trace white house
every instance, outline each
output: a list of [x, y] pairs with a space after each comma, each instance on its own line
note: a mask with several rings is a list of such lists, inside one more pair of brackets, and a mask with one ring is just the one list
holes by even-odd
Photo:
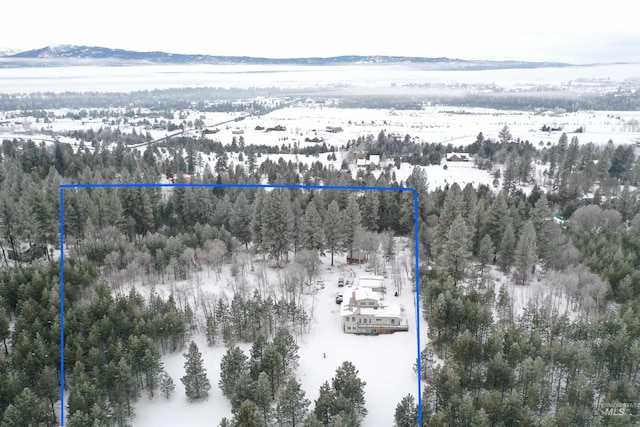
[[398, 331], [408, 331], [408, 324], [403, 312], [403, 308], [399, 304], [387, 305], [381, 305], [379, 294], [367, 288], [356, 288], [346, 295], [341, 307], [341, 318], [342, 328], [344, 333], [377, 335], [378, 334], [386, 334]]

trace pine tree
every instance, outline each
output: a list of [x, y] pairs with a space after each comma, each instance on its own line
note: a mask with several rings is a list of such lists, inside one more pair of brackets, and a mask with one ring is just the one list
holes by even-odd
[[[229, 221], [233, 214], [233, 206], [231, 203], [229, 195], [225, 194], [222, 199], [219, 199], [217, 203], [213, 212], [212, 219], [212, 225], [221, 228], [230, 229]], [[210, 210], [207, 212], [203, 212], [197, 216], [200, 218], [205, 219], [207, 214]]]
[[536, 244], [536, 236], [534, 227], [532, 221], [528, 221], [524, 227], [517, 245], [515, 254], [516, 276], [517, 282], [522, 285], [526, 285], [527, 284], [532, 273], [532, 271], [538, 258]]
[[284, 388], [281, 393], [279, 402], [276, 409], [276, 419], [280, 427], [302, 427], [307, 414], [310, 401], [305, 398], [305, 392], [301, 388], [300, 383], [294, 377], [290, 377], [285, 383]]
[[235, 346], [236, 347], [229, 348], [221, 360], [220, 371], [220, 377], [219, 386], [225, 396], [230, 399], [235, 395], [235, 388], [243, 373], [248, 373], [248, 358], [239, 347]]
[[72, 414], [70, 414], [65, 424], [66, 426], [71, 427], [81, 427], [99, 425], [98, 422], [92, 415], [78, 411], [77, 411]]
[[268, 376], [271, 388], [271, 395], [273, 400], [275, 398], [276, 392], [280, 385], [280, 382], [284, 374], [284, 365], [282, 357], [273, 343], [271, 343], [266, 348], [263, 355], [263, 370]]
[[41, 426], [52, 427], [57, 425], [56, 420], [46, 402], [39, 398], [29, 388], [25, 388], [6, 409], [0, 425], [2, 427], [25, 426]]
[[459, 407], [457, 413], [457, 420], [459, 421], [459, 425], [471, 427], [489, 427], [490, 424], [487, 416], [483, 409], [477, 410], [474, 404], [472, 393], [466, 392], [459, 403]]
[[513, 264], [515, 251], [516, 247], [516, 239], [513, 225], [510, 219], [508, 219], [505, 228], [500, 244], [499, 253], [499, 260], [500, 264], [505, 271], [508, 271]]
[[132, 402], [136, 402], [138, 395], [138, 387], [130, 365], [127, 362], [123, 356], [119, 361], [116, 367], [118, 380], [116, 381], [114, 389], [114, 400], [122, 404], [124, 409], [126, 407], [126, 415], [129, 416], [132, 414]]
[[622, 191], [621, 191], [616, 204], [616, 208], [622, 216], [622, 220], [626, 222], [627, 221], [631, 220], [635, 212], [637, 204], [635, 197], [632, 193], [629, 186], [628, 180], [624, 185]]
[[464, 216], [466, 210], [462, 192], [458, 184], [454, 183], [446, 194], [446, 196], [441, 213], [438, 220], [438, 228], [437, 228], [432, 247], [435, 254], [438, 255], [442, 252], [443, 247], [446, 241], [446, 237], [449, 231], [451, 226], [458, 216]]
[[358, 377], [358, 372], [353, 364], [346, 360], [336, 371], [336, 373], [332, 380], [332, 387], [336, 397], [334, 401], [334, 408], [331, 414], [336, 415], [343, 412], [353, 421], [357, 423], [352, 425], [359, 425], [368, 412], [365, 406], [364, 387], [367, 384]]
[[329, 205], [327, 211], [324, 222], [324, 229], [326, 246], [331, 252], [331, 266], [334, 266], [334, 254], [340, 247], [342, 224], [342, 219], [337, 201], [333, 200]]
[[492, 263], [495, 255], [495, 247], [488, 234], [485, 235], [480, 242], [478, 253], [478, 258], [482, 270], [480, 274], [484, 275], [484, 270], [486, 266]]
[[465, 277], [468, 261], [471, 255], [468, 248], [469, 240], [466, 225], [463, 218], [460, 214], [453, 222], [448, 230], [440, 258], [442, 267], [453, 280], [455, 285]]
[[248, 248], [248, 244], [251, 240], [251, 223], [252, 219], [250, 206], [244, 193], [242, 191], [238, 196], [233, 206], [232, 213], [229, 223], [231, 233], [243, 244]]
[[57, 227], [56, 216], [43, 193], [43, 189], [33, 182], [27, 189], [25, 196], [26, 202], [32, 215], [35, 233], [33, 242], [37, 242], [43, 245], [54, 243], [54, 239], [57, 234]]
[[543, 194], [536, 202], [534, 207], [531, 212], [531, 219], [533, 223], [537, 240], [538, 256], [547, 262], [551, 249], [552, 233], [551, 210], [549, 207], [547, 198], [545, 194]]
[[4, 345], [4, 350], [5, 356], [8, 356], [8, 349], [6, 339], [10, 337], [11, 333], [10, 328], [9, 318], [6, 314], [5, 307], [1, 303], [0, 299], [0, 340]]
[[345, 409], [340, 412], [336, 413], [336, 415], [332, 417], [328, 427], [359, 427], [361, 424], [361, 422], [357, 420], [353, 412], [348, 406], [348, 402], [344, 398], [340, 396], [339, 398], [342, 403], [341, 406]]
[[254, 341], [250, 350], [249, 369], [251, 377], [257, 382], [259, 375], [263, 369], [262, 365], [263, 363], [263, 355], [267, 345], [267, 341], [263, 335], [258, 335]]
[[503, 191], [508, 195], [513, 195], [517, 189], [516, 182], [519, 174], [518, 171], [519, 167], [518, 164], [517, 155], [514, 151], [514, 153], [510, 154], [508, 158], [503, 176]]
[[[437, 365], [436, 363], [435, 356], [430, 344], [427, 344], [421, 352], [420, 357], [420, 361], [421, 379], [425, 380], [433, 377], [434, 370]], [[413, 366], [414, 373], [417, 373], [418, 369], [417, 362]]]
[[289, 197], [289, 193], [285, 190], [279, 190], [277, 189], [265, 195], [261, 212], [262, 218], [262, 225], [261, 229], [262, 237], [262, 243], [265, 249], [273, 259], [275, 259], [278, 267], [283, 256], [287, 255], [291, 245], [292, 235], [294, 228], [294, 218]]
[[513, 369], [502, 357], [502, 353], [497, 353], [489, 363], [487, 369], [485, 386], [489, 389], [494, 389], [501, 392], [501, 393], [504, 398], [504, 393], [512, 388], [515, 377]]
[[565, 154], [566, 156], [568, 141], [568, 136], [564, 132], [560, 137], [557, 145], [555, 148], [555, 157], [554, 155], [555, 164], [558, 165], [559, 170], [555, 174], [555, 176], [552, 188], [555, 192], [562, 188], [563, 175], [565, 175], [565, 180], [567, 175], [563, 168]]
[[263, 191], [261, 191], [256, 193], [252, 206], [252, 210], [250, 226], [252, 240], [257, 249], [263, 249], [262, 232], [262, 214], [264, 202], [267, 194]]
[[175, 390], [175, 385], [171, 377], [164, 370], [160, 375], [159, 379], [160, 383], [160, 389], [163, 396], [167, 399], [169, 399]]
[[316, 208], [314, 203], [310, 203], [307, 207], [301, 221], [299, 231], [300, 237], [299, 239], [300, 245], [303, 249], [323, 251], [324, 246], [324, 232], [322, 219]]
[[309, 413], [305, 419], [303, 426], [304, 427], [321, 427], [323, 426], [315, 417], [313, 413]]
[[528, 149], [525, 149], [523, 154], [518, 163], [518, 179], [521, 184], [527, 184], [531, 178], [531, 174], [533, 170], [532, 161], [532, 151]]
[[361, 223], [361, 215], [359, 206], [355, 198], [351, 197], [348, 202], [347, 208], [343, 213], [342, 221], [343, 227], [343, 245], [350, 256], [355, 248], [356, 242], [360, 233]]
[[314, 414], [316, 419], [325, 427], [329, 425], [331, 418], [332, 413], [331, 413], [333, 406], [334, 394], [332, 389], [328, 382], [324, 382], [320, 388], [319, 392], [319, 396], [317, 400], [315, 400]]
[[59, 377], [54, 368], [50, 366], [45, 366], [42, 371], [39, 378], [37, 392], [40, 398], [47, 400], [50, 405], [50, 409], [54, 420], [56, 419], [56, 414], [54, 406], [55, 402], [59, 400]]
[[365, 229], [373, 231], [377, 231], [378, 229], [379, 212], [380, 204], [379, 197], [376, 191], [365, 191], [363, 196], [362, 215], [362, 225]]
[[513, 137], [512, 136], [509, 127], [505, 124], [502, 129], [500, 131], [498, 135], [500, 141], [504, 144], [508, 143]]
[[159, 353], [154, 342], [145, 336], [143, 343], [144, 352], [138, 363], [138, 367], [140, 374], [144, 374], [144, 379], [149, 393], [152, 398], [154, 395], [154, 391], [158, 388], [160, 375], [163, 369]]
[[238, 411], [234, 417], [233, 426], [236, 427], [263, 427], [263, 422], [260, 415], [258, 411], [255, 403], [249, 400], [245, 400], [239, 407]]
[[261, 372], [255, 385], [254, 396], [254, 402], [256, 403], [257, 409], [261, 414], [265, 425], [268, 425], [271, 418], [271, 393], [269, 379], [265, 372]]
[[566, 150], [563, 160], [561, 170], [559, 171], [560, 179], [559, 189], [566, 189], [569, 183], [574, 167], [578, 164], [579, 154], [579, 143], [578, 139], [575, 135], [571, 140], [571, 141]]
[[185, 387], [185, 393], [190, 400], [200, 399], [208, 396], [211, 385], [207, 377], [202, 356], [195, 342], [191, 341], [188, 351], [184, 356], [186, 359], [184, 366], [186, 374], [181, 379], [181, 380]]
[[299, 356], [298, 355], [299, 346], [296, 342], [294, 337], [287, 328], [279, 328], [276, 333], [273, 339], [273, 345], [282, 358], [283, 365], [285, 370], [293, 370], [297, 368]]
[[[424, 220], [428, 211], [427, 197], [428, 193], [428, 180], [426, 170], [420, 166], [415, 166], [411, 174], [407, 179], [406, 183], [406, 187], [415, 189], [418, 193], [418, 202], [419, 216]], [[409, 196], [405, 199], [408, 205], [408, 209], [411, 213], [411, 218], [413, 218], [413, 212], [414, 208], [413, 205], [414, 201], [412, 195], [409, 193], [405, 193]], [[413, 224], [412, 220], [411, 224]]]
[[233, 413], [237, 412], [242, 402], [247, 401], [251, 401], [255, 403], [255, 382], [251, 378], [248, 372], [242, 372], [238, 380], [234, 385], [233, 395], [229, 397]]
[[500, 192], [494, 200], [489, 210], [489, 213], [487, 227], [487, 232], [491, 238], [491, 239], [494, 244], [498, 244], [502, 241], [502, 237], [505, 229], [508, 215], [508, 206], [503, 192]]
[[211, 346], [215, 345], [216, 341], [216, 336], [218, 332], [217, 324], [214, 316], [206, 316], [206, 331], [207, 345]]
[[397, 406], [395, 411], [394, 420], [394, 427], [416, 427], [418, 420], [418, 416], [417, 407], [415, 403], [415, 399], [412, 394], [407, 394], [401, 401]]

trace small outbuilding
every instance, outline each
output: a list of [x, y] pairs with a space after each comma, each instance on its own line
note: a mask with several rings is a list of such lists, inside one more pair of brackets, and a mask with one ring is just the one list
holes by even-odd
[[363, 251], [355, 250], [354, 250], [347, 256], [346, 260], [348, 264], [363, 264], [367, 262], [367, 253]]

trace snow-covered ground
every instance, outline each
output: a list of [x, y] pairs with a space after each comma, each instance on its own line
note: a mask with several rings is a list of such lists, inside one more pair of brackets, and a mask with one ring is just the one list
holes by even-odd
[[[313, 320], [308, 334], [298, 336], [300, 365], [296, 373], [308, 398], [312, 401], [318, 397], [320, 387], [323, 382], [331, 380], [340, 364], [347, 360], [351, 361], [359, 371], [360, 378], [366, 381], [365, 392], [368, 415], [363, 423], [363, 427], [375, 427], [392, 425], [395, 408], [404, 395], [410, 393], [417, 397], [419, 383], [412, 367], [418, 355], [415, 302], [412, 283], [403, 264], [399, 270], [402, 278], [403, 289], [398, 297], [394, 297], [391, 280], [386, 283], [388, 291], [384, 302], [403, 304], [410, 331], [378, 336], [360, 336], [345, 334], [341, 331], [340, 306], [335, 301], [336, 292], [341, 291], [347, 294], [351, 288], [338, 288], [338, 277], [355, 282], [362, 275], [371, 275], [365, 271], [366, 266], [350, 266], [345, 264], [344, 255], [335, 255], [335, 267], [330, 267], [330, 257], [323, 257], [319, 277], [325, 282], [325, 288], [318, 291], [315, 296], [307, 295], [304, 300], [309, 311], [313, 305]], [[163, 356], [164, 367], [176, 383], [176, 390], [170, 401], [158, 396], [152, 399], [144, 395], [137, 405], [134, 425], [159, 427], [180, 425], [203, 426], [217, 425], [223, 417], [231, 417], [231, 407], [218, 388], [220, 362], [226, 351], [223, 345], [208, 347], [203, 334], [194, 337], [201, 351], [212, 387], [207, 401], [192, 403], [187, 402], [180, 379], [184, 374], [184, 357], [179, 353]], [[217, 294], [229, 292], [228, 284], [233, 280], [227, 268], [218, 280], [204, 272], [200, 273], [202, 291]], [[427, 341], [427, 324], [422, 318], [420, 324], [421, 347]], [[279, 270], [269, 269], [270, 278], [275, 281]], [[408, 256], [407, 248], [399, 247], [400, 258]], [[169, 284], [157, 288], [160, 293], [168, 290]], [[249, 344], [245, 344], [241, 346], [248, 356]], [[412, 260], [407, 259], [409, 269]]]
[[[486, 138], [498, 139], [498, 133], [507, 124], [515, 140], [528, 141], [538, 148], [556, 143], [564, 131], [571, 137], [576, 135], [581, 143], [606, 144], [610, 139], [616, 144], [633, 144], [640, 141], [640, 113], [636, 111], [609, 111], [545, 112], [535, 113], [526, 111], [434, 106], [425, 106], [420, 110], [397, 110], [354, 108], [339, 108], [318, 104], [307, 104], [303, 103], [277, 110], [259, 117], [252, 117], [218, 126], [219, 133], [205, 135], [209, 139], [227, 144], [242, 137], [245, 144], [277, 146], [297, 144], [301, 148], [317, 145], [304, 139], [322, 139], [328, 147], [344, 148], [348, 142], [372, 135], [375, 139], [381, 131], [403, 138], [407, 135], [415, 142], [451, 144], [455, 147], [470, 145], [481, 131]], [[110, 126], [98, 119], [74, 120], [67, 118], [58, 118], [47, 124], [37, 123], [32, 119], [19, 118], [0, 121], [0, 138], [22, 137], [36, 139], [53, 139], [50, 135], [42, 134], [42, 129], [55, 133], [78, 130], [98, 129]], [[194, 121], [203, 115], [205, 126], [212, 126], [233, 119], [239, 115], [235, 113], [201, 113], [197, 111], [189, 111], [184, 121]], [[135, 132], [143, 135], [148, 131], [144, 127], [123, 124], [110, 127], [125, 133]], [[153, 139], [161, 138], [167, 135], [167, 130], [149, 130]], [[257, 127], [270, 128], [278, 125], [284, 126], [286, 131], [274, 131], [256, 130]], [[540, 130], [544, 125], [563, 130], [546, 133]], [[327, 132], [327, 126], [341, 127], [343, 131], [336, 133]], [[190, 131], [191, 136], [200, 137], [196, 131]], [[183, 121], [176, 118], [173, 122], [178, 124]], [[582, 133], [572, 133], [581, 128]]]

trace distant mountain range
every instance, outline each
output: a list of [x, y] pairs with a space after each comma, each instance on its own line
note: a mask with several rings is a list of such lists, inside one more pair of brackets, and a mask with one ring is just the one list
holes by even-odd
[[116, 66], [167, 64], [205, 64], [292, 65], [312, 65], [317, 66], [363, 64], [418, 64], [427, 68], [443, 70], [468, 70], [567, 67], [572, 64], [553, 62], [501, 61], [452, 59], [444, 57], [435, 58], [400, 56], [359, 56], [355, 55], [330, 57], [282, 58], [271, 58], [240, 56], [221, 56], [167, 53], [163, 52], [143, 52], [87, 46], [59, 45], [16, 53], [10, 51], [0, 52], [0, 68], [69, 66], [84, 65]]

